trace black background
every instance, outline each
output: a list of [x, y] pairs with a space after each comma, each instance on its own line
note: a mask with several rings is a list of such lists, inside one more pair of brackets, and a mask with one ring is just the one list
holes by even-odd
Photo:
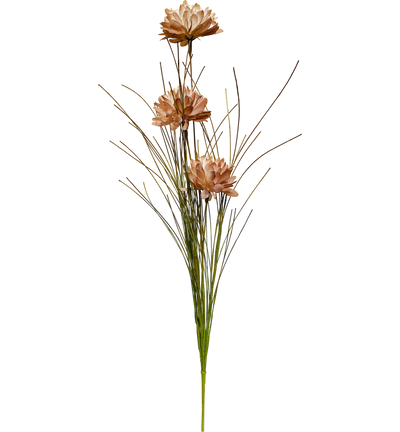
[[[292, 84], [263, 126], [265, 134], [253, 149], [246, 161], [265, 148], [302, 130], [306, 137], [275, 153], [256, 166], [241, 187], [242, 195], [246, 193], [268, 163], [275, 169], [251, 203], [257, 211], [235, 253], [224, 277], [217, 314], [210, 364], [208, 431], [281, 430], [300, 424], [320, 430], [319, 417], [331, 401], [326, 394], [332, 379], [330, 345], [334, 344], [326, 316], [332, 313], [330, 293], [321, 289], [325, 284], [321, 277], [323, 230], [321, 223], [326, 208], [319, 205], [325, 186], [316, 180], [322, 163], [321, 146], [313, 134], [311, 80], [316, 74], [310, 32], [307, 10], [287, 10], [283, 3], [277, 11], [264, 4], [235, 6], [222, 2], [214, 4], [227, 31], [226, 35], [196, 45], [196, 71], [203, 61], [209, 66], [200, 87], [210, 96], [216, 119], [223, 113], [222, 86], [229, 85], [234, 100], [229, 64], [237, 64], [243, 95], [243, 131], [247, 131], [283, 82], [297, 56], [304, 60]], [[198, 377], [187, 280], [178, 254], [157, 221], [141, 203], [115, 182], [115, 178], [129, 173], [138, 183], [146, 174], [107, 144], [107, 138], [124, 138], [144, 157], [149, 159], [141, 141], [110, 106], [110, 101], [95, 88], [96, 81], [102, 81], [112, 90], [150, 133], [155, 131], [148, 126], [148, 111], [132, 96], [117, 87], [124, 81], [136, 87], [152, 100], [160, 90], [156, 59], [164, 61], [168, 78], [173, 78], [173, 70], [166, 46], [157, 44], [155, 34], [164, 2], [154, 1], [137, 6], [126, 4], [110, 4], [105, 8], [94, 7], [78, 51], [83, 54], [76, 70], [85, 99], [91, 108], [82, 145], [88, 154], [86, 177], [95, 179], [95, 187], [86, 187], [85, 218], [87, 233], [82, 236], [85, 258], [85, 277], [63, 294], [72, 320], [60, 334], [65, 344], [66, 386], [74, 388], [70, 414], [84, 413], [84, 424], [104, 427], [109, 430], [154, 430], [196, 431], [198, 424]], [[161, 197], [147, 178], [152, 194], [159, 206], [165, 209]]]

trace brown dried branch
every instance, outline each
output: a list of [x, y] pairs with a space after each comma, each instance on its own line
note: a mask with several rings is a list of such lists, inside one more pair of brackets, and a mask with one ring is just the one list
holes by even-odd
[[267, 106], [263, 110], [249, 131], [246, 140], [235, 156], [234, 163], [238, 170], [254, 146], [263, 134], [264, 132], [260, 130], [262, 125], [282, 98], [292, 82], [302, 62], [301, 58], [297, 57], [288, 75], [287, 74], [285, 80], [279, 88]]
[[204, 75], [207, 71], [208, 67], [206, 63], [202, 63], [198, 72], [197, 71], [196, 81], [196, 85], [200, 85], [201, 82], [204, 76]]
[[275, 151], [287, 146], [292, 143], [304, 137], [305, 134], [304, 131], [300, 131], [293, 135], [268, 147], [264, 150], [260, 151], [257, 155], [252, 158], [251, 161], [246, 164], [240, 172], [238, 181], [240, 185], [246, 177], [253, 169], [254, 165], [257, 165], [265, 158]]

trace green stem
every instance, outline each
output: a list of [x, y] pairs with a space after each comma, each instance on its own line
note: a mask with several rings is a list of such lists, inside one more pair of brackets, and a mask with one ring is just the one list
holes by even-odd
[[[207, 303], [206, 294], [204, 284], [202, 287], [202, 304], [204, 312], [202, 316], [203, 320], [201, 324], [201, 335], [199, 348], [200, 356], [201, 369], [202, 389], [202, 408], [201, 431], [204, 432], [205, 405], [205, 394], [206, 372], [207, 358], [209, 342], [209, 316], [209, 306]], [[201, 258], [204, 260], [205, 254], [204, 246], [205, 240], [205, 235], [207, 223], [207, 211], [208, 201], [206, 201], [204, 216], [204, 230], [201, 234], [202, 238], [201, 243], [202, 243], [202, 247], [200, 251]]]
[[199, 374], [199, 432], [207, 432], [207, 404], [208, 382], [208, 373], [205, 371], [200, 371]]

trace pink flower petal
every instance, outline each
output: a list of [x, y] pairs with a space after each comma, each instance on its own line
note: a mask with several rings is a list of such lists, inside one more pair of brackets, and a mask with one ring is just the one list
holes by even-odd
[[237, 191], [233, 189], [229, 188], [228, 189], [224, 189], [222, 192], [229, 196], [233, 197], [237, 197], [239, 195]]
[[224, 189], [224, 185], [220, 184], [216, 184], [218, 185], [215, 185], [213, 189], [214, 191], [214, 192], [218, 193], [222, 191]]
[[205, 199], [209, 197], [209, 192], [205, 190], [204, 189], [201, 193], [201, 198]]

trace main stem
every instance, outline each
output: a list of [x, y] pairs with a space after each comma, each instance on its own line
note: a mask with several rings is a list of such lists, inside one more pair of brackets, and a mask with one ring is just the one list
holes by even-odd
[[208, 372], [200, 371], [199, 374], [199, 432], [207, 432], [207, 403], [208, 381]]
[[[202, 210], [198, 209], [198, 230], [200, 245], [197, 244], [197, 239], [193, 238], [194, 244], [190, 245], [195, 249], [188, 251], [190, 255], [198, 250], [199, 254], [195, 253], [190, 260], [193, 267], [191, 273], [192, 279], [195, 285], [194, 290], [198, 292], [194, 293], [197, 298], [195, 309], [196, 313], [198, 345], [200, 359], [199, 370], [199, 432], [207, 432], [207, 404], [208, 382], [207, 354], [209, 334], [209, 327], [207, 324], [207, 314], [211, 319], [211, 311], [212, 303], [211, 292], [212, 288], [207, 292], [207, 282], [205, 274], [205, 266], [204, 259], [207, 228], [208, 213], [207, 212], [208, 206], [204, 205], [203, 210], [204, 221], [201, 221]], [[181, 147], [180, 158], [175, 159], [176, 171], [177, 175], [181, 174], [181, 169], [184, 167], [183, 173], [185, 174], [186, 180], [189, 183], [188, 171], [187, 171], [189, 159], [187, 152], [187, 131], [182, 130], [185, 123], [185, 112], [183, 88], [183, 83], [193, 86], [195, 78], [193, 75], [195, 71], [191, 69], [192, 51], [192, 42], [190, 39], [188, 53], [188, 63], [186, 66], [186, 81], [182, 73], [178, 81], [182, 106], [182, 122], [180, 126], [180, 135], [183, 142]], [[194, 196], [188, 183], [187, 183], [188, 200]], [[177, 149], [175, 146], [174, 150], [175, 158]], [[191, 137], [192, 143], [193, 144], [195, 137]], [[174, 103], [177, 110], [176, 102], [174, 97]], [[185, 208], [184, 212], [187, 219], [186, 209]], [[182, 52], [182, 61], [185, 55]]]

